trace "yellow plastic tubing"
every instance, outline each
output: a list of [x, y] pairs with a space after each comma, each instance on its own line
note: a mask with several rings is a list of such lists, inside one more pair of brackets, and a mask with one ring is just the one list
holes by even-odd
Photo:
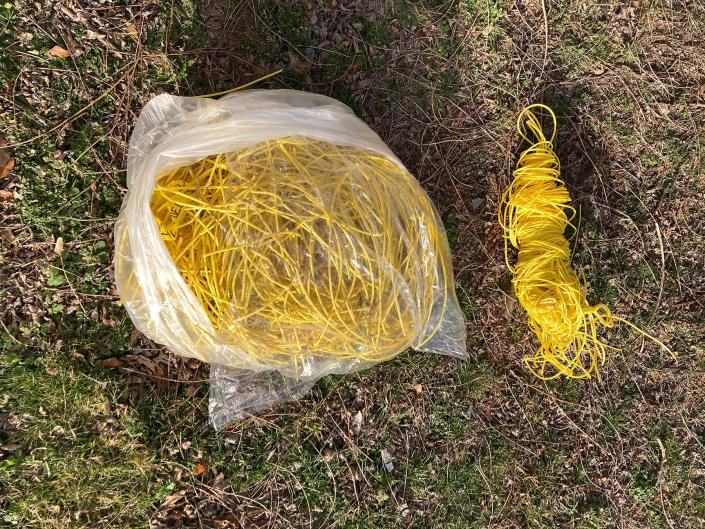
[[[599, 376], [598, 367], [604, 365], [607, 346], [598, 335], [598, 325], [612, 327], [615, 321], [623, 322], [673, 354], [662, 342], [622, 318], [613, 315], [607, 305], [587, 303], [585, 286], [571, 267], [571, 259], [569, 243], [564, 234], [576, 215], [575, 209], [569, 205], [571, 200], [568, 190], [560, 177], [560, 164], [553, 150], [553, 142], [556, 132], [556, 117], [551, 109], [541, 104], [534, 104], [525, 108], [518, 116], [517, 129], [521, 137], [532, 145], [521, 153], [513, 175], [513, 181], [502, 197], [499, 212], [499, 221], [504, 233], [506, 263], [512, 273], [515, 294], [527, 313], [529, 326], [539, 339], [540, 346], [534, 354], [524, 358], [527, 368], [540, 379], [550, 379], [562, 375], [579, 379]], [[547, 139], [534, 109], [545, 112], [552, 120], [552, 135]], [[518, 250], [518, 258], [514, 267], [509, 262], [509, 245]]]
[[289, 137], [266, 141], [231, 153], [210, 156], [194, 164], [160, 175], [150, 204], [168, 250], [183, 278], [201, 303], [219, 335], [242, 350], [275, 364], [290, 355], [324, 354], [343, 359], [383, 361], [433, 335], [445, 309], [445, 286], [451, 277], [449, 258], [442, 250], [445, 238], [430, 202], [409, 172], [374, 152], [301, 137]]

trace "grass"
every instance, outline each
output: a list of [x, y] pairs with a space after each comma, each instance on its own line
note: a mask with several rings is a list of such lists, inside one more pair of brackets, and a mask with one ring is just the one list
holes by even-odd
[[[1, 132], [10, 149], [16, 168], [0, 181], [0, 278], [0, 526], [28, 528], [257, 527], [363, 528], [570, 527], [701, 527], [705, 518], [703, 448], [705, 444], [703, 278], [705, 163], [702, 158], [702, 101], [697, 89], [705, 69], [701, 54], [705, 10], [688, 2], [623, 6], [619, 2], [547, 5], [549, 45], [545, 64], [544, 18], [540, 6], [468, 0], [339, 4], [223, 0], [125, 3], [109, 0], [99, 6], [76, 4], [48, 9], [13, 1], [0, 6]], [[202, 94], [230, 88], [283, 66], [286, 71], [261, 87], [304, 89], [340, 98], [375, 129], [419, 179], [436, 204], [448, 232], [457, 278], [457, 290], [468, 328], [470, 358], [465, 361], [410, 352], [374, 368], [349, 375], [324, 377], [300, 402], [280, 406], [215, 433], [208, 424], [208, 366], [174, 356], [135, 332], [114, 291], [112, 226], [125, 192], [127, 139], [142, 105], [157, 93]], [[602, 302], [673, 346], [680, 353], [677, 363], [621, 326], [605, 334], [615, 347], [597, 382], [539, 382], [526, 373], [519, 360], [536, 346], [520, 308], [514, 303], [493, 213], [518, 149], [512, 118], [522, 105], [542, 98], [555, 106], [559, 117], [558, 146], [565, 174], [582, 215], [573, 263], [585, 272], [591, 301]], [[57, 44], [72, 53], [63, 59], [46, 54]], [[380, 461], [385, 448], [395, 467], [388, 472]]]

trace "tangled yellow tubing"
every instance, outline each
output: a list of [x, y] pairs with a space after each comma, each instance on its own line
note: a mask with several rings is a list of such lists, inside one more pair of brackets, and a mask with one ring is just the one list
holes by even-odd
[[[552, 379], [562, 374], [572, 378], [589, 378], [594, 374], [599, 375], [598, 367], [604, 364], [607, 346], [598, 335], [598, 325], [612, 327], [615, 321], [623, 322], [673, 354], [662, 342], [622, 318], [613, 315], [605, 304], [592, 305], [587, 301], [585, 287], [572, 268], [569, 243], [564, 234], [577, 212], [570, 205], [570, 195], [560, 176], [560, 163], [553, 150], [553, 142], [556, 132], [556, 117], [551, 109], [541, 104], [534, 104], [524, 109], [518, 116], [517, 129], [521, 137], [532, 145], [519, 156], [511, 184], [502, 197], [499, 213], [499, 221], [504, 233], [506, 264], [514, 274], [513, 283], [516, 296], [527, 312], [529, 326], [539, 339], [540, 347], [533, 355], [523, 358], [529, 370], [541, 379]], [[553, 127], [551, 137], [547, 139], [534, 109], [545, 111], [551, 118]], [[519, 251], [516, 266], [511, 266], [507, 249], [510, 244]]]
[[446, 304], [446, 285], [452, 281], [447, 243], [433, 206], [412, 175], [385, 157], [363, 149], [335, 145], [301, 136], [270, 140], [234, 152], [210, 156], [194, 164], [166, 172], [159, 177], [150, 204], [168, 250], [181, 275], [204, 308], [220, 339], [271, 364], [283, 363], [292, 356], [320, 355], [377, 362], [390, 358], [408, 347], [419, 347], [433, 336], [440, 324]]

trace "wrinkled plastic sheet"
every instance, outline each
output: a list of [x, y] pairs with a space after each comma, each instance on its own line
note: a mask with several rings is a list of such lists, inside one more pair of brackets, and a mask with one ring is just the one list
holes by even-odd
[[210, 377], [209, 414], [210, 420], [215, 429], [220, 429], [229, 423], [256, 413], [280, 403], [295, 401], [304, 396], [315, 384], [317, 380], [298, 380], [285, 377], [275, 370], [259, 372], [230, 368], [216, 364], [211, 364]]

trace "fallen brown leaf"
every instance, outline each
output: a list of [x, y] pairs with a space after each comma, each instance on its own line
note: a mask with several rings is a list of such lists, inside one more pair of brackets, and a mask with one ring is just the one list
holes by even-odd
[[215, 489], [220, 490], [224, 490], [224, 475], [223, 473], [219, 473], [215, 478], [213, 481], [212, 486]]
[[170, 508], [179, 502], [186, 494], [186, 490], [181, 490], [171, 495], [167, 496], [161, 506], [162, 509]]
[[8, 149], [6, 148], [7, 142], [5, 137], [0, 133], [0, 177], [6, 176], [14, 167], [14, 160], [11, 156]]
[[192, 469], [192, 473], [197, 476], [199, 476], [203, 474], [207, 471], [207, 467], [203, 464], [201, 463], [197, 463]]
[[227, 529], [232, 528], [237, 528], [241, 527], [241, 526], [236, 517], [231, 514], [227, 514], [229, 515], [217, 516], [212, 519], [216, 527]]
[[123, 361], [120, 358], [114, 357], [104, 359], [96, 360], [95, 364], [100, 367], [105, 368], [109, 368], [107, 369], [120, 367], [123, 365]]
[[48, 49], [47, 55], [59, 58], [66, 58], [71, 56], [71, 52], [60, 46], [56, 45], [49, 50]]
[[0, 178], [3, 178], [7, 176], [14, 168], [15, 163], [15, 159], [13, 158], [9, 158], [0, 170]]
[[128, 33], [136, 42], [138, 39], [138, 33], [136, 27], [130, 21], [125, 24]]

